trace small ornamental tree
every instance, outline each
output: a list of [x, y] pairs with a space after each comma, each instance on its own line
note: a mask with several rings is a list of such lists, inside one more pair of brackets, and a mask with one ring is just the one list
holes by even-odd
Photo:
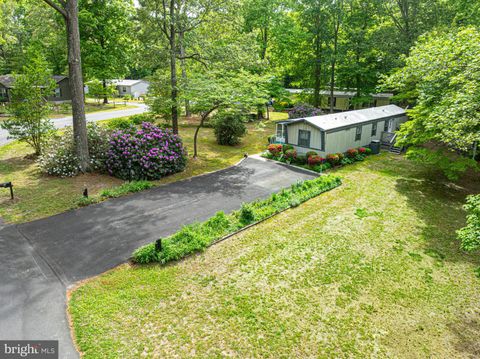
[[10, 92], [11, 96], [8, 111], [13, 118], [4, 121], [0, 123], [0, 127], [9, 132], [9, 138], [16, 139], [28, 143], [34, 150], [36, 156], [41, 154], [46, 135], [54, 128], [51, 122], [48, 118], [49, 110], [49, 106], [46, 97], [51, 95], [55, 85], [50, 73], [47, 69], [45, 61], [38, 57], [33, 57], [23, 69], [23, 74], [19, 75], [15, 75], [14, 86]]
[[198, 134], [200, 129], [210, 115], [216, 111], [225, 110], [242, 111], [247, 111], [251, 108], [256, 108], [259, 103], [265, 103], [268, 99], [269, 95], [261, 84], [269, 79], [263, 77], [243, 72], [232, 73], [223, 71], [212, 71], [207, 74], [199, 74], [194, 77], [190, 78], [182, 94], [183, 99], [190, 103], [192, 113], [200, 114], [200, 119], [194, 135], [194, 152], [193, 157], [196, 158], [198, 154], [197, 147]]
[[107, 153], [106, 167], [109, 173], [114, 176], [126, 180], [138, 180], [142, 179], [153, 180], [159, 179], [163, 177], [184, 170], [186, 163], [186, 151], [183, 146], [181, 138], [168, 129], [164, 130], [145, 121], [139, 131], [133, 128], [129, 129], [116, 131], [112, 134], [110, 142], [110, 147]]

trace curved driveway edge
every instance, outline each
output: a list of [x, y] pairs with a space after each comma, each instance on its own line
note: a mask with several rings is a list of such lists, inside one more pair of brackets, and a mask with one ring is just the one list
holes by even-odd
[[299, 181], [317, 177], [309, 172], [275, 163], [249, 158], [236, 165], [222, 170], [153, 188], [136, 194], [114, 199], [47, 218], [19, 225], [0, 228], [0, 272], [8, 274], [0, 276], [0, 337], [11, 339], [60, 339], [61, 358], [69, 358], [77, 355], [70, 339], [67, 319], [65, 313], [65, 295], [67, 287], [78, 281], [101, 273], [126, 261], [134, 250], [140, 246], [176, 232], [182, 225], [205, 220], [220, 210], [228, 212], [239, 208], [242, 203], [269, 196], [270, 194]]
[[[143, 113], [147, 111], [148, 109], [147, 105], [140, 103], [130, 103], [128, 104], [136, 107], [122, 110], [103, 111], [88, 113], [86, 114], [86, 118], [87, 122], [96, 122], [116, 118], [130, 116]], [[70, 116], [68, 117], [52, 119], [51, 120], [54, 126], [54, 127], [58, 129], [70, 126], [72, 125], [72, 117]], [[0, 146], [8, 143], [14, 141], [8, 138], [8, 131], [0, 128]]]

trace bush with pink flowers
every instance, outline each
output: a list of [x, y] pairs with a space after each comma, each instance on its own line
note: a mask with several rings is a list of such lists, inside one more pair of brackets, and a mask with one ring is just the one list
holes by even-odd
[[322, 164], [325, 162], [325, 159], [318, 155], [311, 155], [313, 156], [309, 156], [307, 160], [308, 165], [312, 167]]
[[174, 173], [182, 171], [185, 167], [187, 158], [185, 149], [182, 142], [181, 138], [168, 129], [162, 129], [148, 122], [144, 122], [140, 129], [133, 128], [115, 131], [111, 136], [109, 149], [107, 153], [106, 167], [109, 173], [116, 177], [127, 180], [138, 180], [142, 179], [155, 180]]

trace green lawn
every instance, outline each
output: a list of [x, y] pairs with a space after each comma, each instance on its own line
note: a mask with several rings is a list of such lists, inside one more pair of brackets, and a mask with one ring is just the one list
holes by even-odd
[[[0, 189], [0, 218], [7, 222], [19, 223], [53, 215], [74, 208], [85, 187], [89, 189], [89, 194], [96, 194], [102, 189], [120, 185], [122, 181], [107, 175], [95, 174], [89, 174], [63, 179], [42, 175], [33, 159], [29, 157], [31, 151], [27, 145], [16, 142], [0, 147], [0, 182], [13, 181], [16, 199], [11, 202], [8, 191]], [[274, 129], [273, 121], [263, 123], [264, 127], [256, 123], [248, 124], [249, 132], [240, 145], [233, 147], [217, 145], [211, 128], [201, 129], [199, 136], [199, 156], [196, 160], [190, 159], [185, 171], [165, 178], [159, 181], [155, 181], [155, 184], [162, 184], [221, 169], [234, 164], [240, 160], [245, 152], [252, 154], [262, 151], [265, 147], [268, 135], [272, 134]], [[193, 136], [195, 128], [191, 125], [186, 124], [181, 126], [179, 131], [189, 151], [193, 149]], [[282, 118], [283, 114], [274, 114], [272, 120]]]
[[478, 177], [454, 184], [439, 179], [441, 175], [391, 154], [383, 154], [337, 171], [343, 178], [343, 185], [208, 249], [203, 253], [172, 265], [133, 266], [126, 264], [88, 281], [72, 292], [69, 305], [76, 341], [85, 358], [166, 357], [261, 357], [278, 358], [309, 357], [357, 357], [448, 358], [480, 355], [480, 279], [475, 276], [474, 269], [480, 265], [479, 255], [461, 253], [454, 231], [464, 224], [463, 200], [467, 194], [480, 192]]
[[[120, 101], [116, 102], [115, 104], [111, 101], [107, 104], [103, 104], [101, 101], [99, 102], [92, 100], [88, 100], [85, 104], [85, 112], [88, 113], [108, 111], [125, 110], [125, 109], [136, 108], [136, 106]], [[71, 116], [71, 106], [69, 103], [65, 103], [53, 108], [50, 114], [50, 118], [59, 118]]]

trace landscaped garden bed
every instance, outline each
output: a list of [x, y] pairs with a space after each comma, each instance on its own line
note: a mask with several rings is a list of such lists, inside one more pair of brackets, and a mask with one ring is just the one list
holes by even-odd
[[261, 221], [290, 207], [295, 207], [311, 198], [339, 186], [341, 182], [339, 177], [329, 175], [297, 183], [288, 188], [271, 195], [268, 199], [255, 201], [251, 203], [244, 203], [240, 209], [228, 215], [220, 211], [208, 220], [202, 223], [197, 223], [185, 226], [178, 232], [171, 236], [156, 241], [138, 249], [133, 254], [133, 262], [141, 263], [159, 262], [163, 264], [171, 261], [178, 260], [190, 254], [203, 250], [223, 237], [233, 233], [253, 223]]
[[286, 144], [269, 144], [267, 150], [262, 153], [262, 157], [293, 165], [320, 173], [332, 168], [343, 166], [364, 160], [368, 156], [372, 153], [371, 149], [367, 147], [362, 147], [349, 149], [346, 153], [335, 153], [329, 154], [325, 157], [321, 157], [316, 151], [310, 151], [303, 155], [299, 155], [292, 145]]

